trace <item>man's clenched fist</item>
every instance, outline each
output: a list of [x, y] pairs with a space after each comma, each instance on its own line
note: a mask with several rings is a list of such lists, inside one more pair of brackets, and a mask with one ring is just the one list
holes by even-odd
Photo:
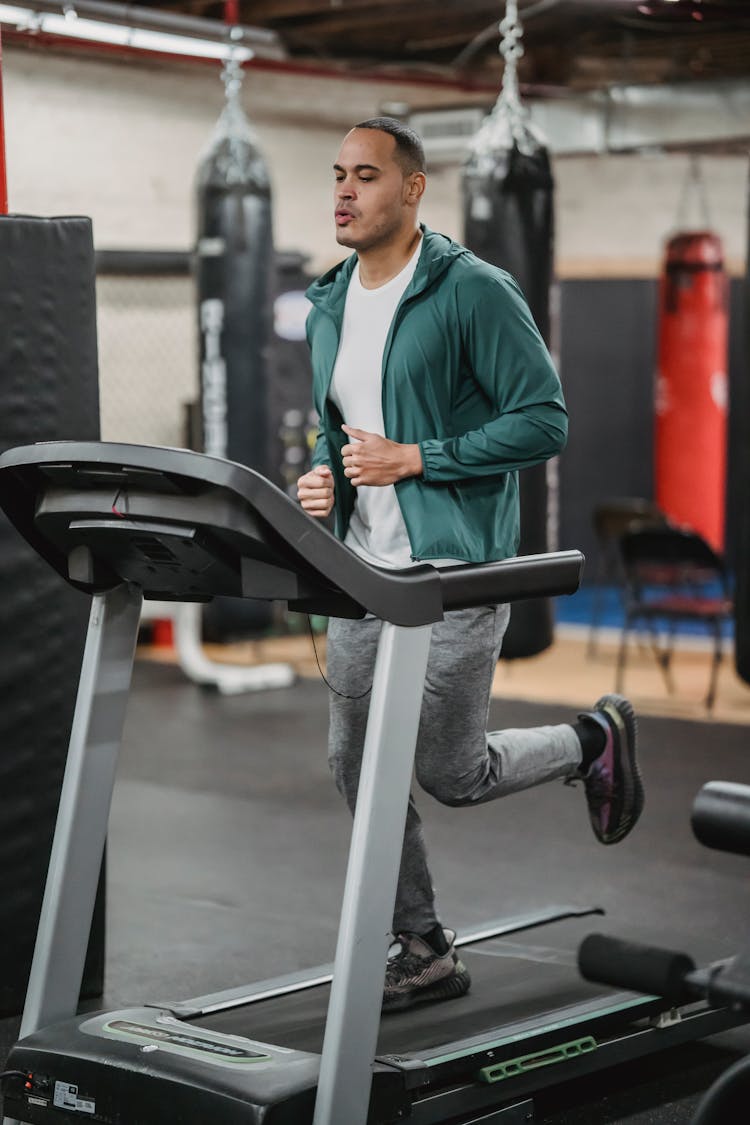
[[350, 437], [351, 443], [343, 446], [341, 451], [345, 474], [354, 486], [384, 486], [393, 484], [407, 477], [421, 475], [423, 471], [422, 459], [419, 445], [398, 443], [377, 434], [343, 424], [342, 429]]
[[326, 465], [320, 465], [298, 479], [297, 484], [297, 495], [303, 509], [314, 517], [325, 518], [330, 514], [334, 503], [334, 483], [331, 469]]

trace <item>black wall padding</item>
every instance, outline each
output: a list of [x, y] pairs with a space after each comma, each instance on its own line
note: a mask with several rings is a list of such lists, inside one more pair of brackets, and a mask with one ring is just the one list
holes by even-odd
[[[0, 852], [2, 879], [2, 954], [0, 961], [0, 1016], [18, 1013], [22, 1008], [39, 915], [75, 701], [90, 605], [90, 599], [68, 587], [25, 543], [0, 512]], [[82, 218], [43, 219], [19, 216], [0, 216], [0, 451], [25, 443], [54, 439], [98, 440], [99, 417], [93, 245], [90, 219]], [[101, 995], [103, 982], [104, 940], [104, 897], [101, 883], [84, 979], [84, 995]]]
[[[494, 165], [491, 169], [474, 156], [464, 170], [465, 223], [465, 244], [481, 258], [509, 272], [519, 283], [543, 338], [549, 345], [550, 327], [549, 298], [553, 252], [553, 181], [548, 153], [542, 146], [530, 140], [530, 153], [522, 153], [516, 145], [493, 153]], [[501, 655], [503, 659], [531, 656], [544, 651], [553, 641], [552, 602], [548, 599], [532, 599], [514, 604]], [[548, 503], [545, 464], [520, 472], [521, 537], [519, 554], [541, 553], [549, 550], [547, 527]]]
[[654, 494], [654, 458], [653, 397], [657, 295], [656, 282], [650, 279], [568, 279], [561, 282], [560, 370], [569, 412], [569, 440], [560, 460], [560, 547], [583, 550], [588, 562], [583, 581], [596, 576], [597, 545], [592, 520], [594, 507], [619, 497], [642, 497], [651, 501]]
[[[618, 497], [654, 498], [654, 375], [656, 363], [657, 282], [652, 279], [589, 278], [560, 281], [560, 366], [570, 418], [568, 444], [560, 459], [560, 549], [580, 549], [588, 560], [583, 583], [590, 583], [596, 574], [597, 545], [592, 523], [593, 507]], [[750, 311], [742, 280], [733, 279], [730, 286], [729, 360], [730, 409], [729, 424], [729, 470], [727, 476], [727, 558], [739, 580], [740, 534], [748, 535], [750, 475], [741, 482], [742, 451], [750, 449], [750, 372], [745, 350], [748, 330], [743, 313]], [[747, 575], [750, 545], [744, 548], [745, 571]]]
[[745, 682], [750, 683], [750, 226], [748, 240], [748, 254], [742, 304], [744, 319], [742, 337], [743, 347], [736, 378], [730, 385], [730, 452], [729, 467], [730, 479], [737, 481], [731, 497], [729, 533], [733, 550], [736, 579], [735, 602], [735, 662], [737, 673]]

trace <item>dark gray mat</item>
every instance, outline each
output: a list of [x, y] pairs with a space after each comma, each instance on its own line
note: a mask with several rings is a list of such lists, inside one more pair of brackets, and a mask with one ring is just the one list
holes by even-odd
[[[328, 690], [318, 681], [306, 680], [286, 690], [229, 698], [208, 694], [186, 683], [175, 667], [138, 663], [110, 829], [106, 1005], [199, 994], [332, 960], [350, 823], [328, 773], [325, 758]], [[647, 805], [638, 829], [618, 847], [601, 848], [590, 833], [582, 789], [556, 783], [470, 810], [445, 809], [426, 796], [419, 797], [444, 922], [459, 928], [554, 901], [603, 906], [608, 914], [594, 928], [689, 950], [700, 960], [730, 954], [747, 938], [747, 860], [707, 851], [693, 840], [688, 822], [691, 801], [703, 782], [716, 778], [750, 782], [750, 731], [745, 727], [645, 718], [640, 725]], [[601, 1093], [587, 1117], [549, 1116], [554, 1122], [688, 1121], [680, 1093], [690, 1097], [699, 1067], [688, 1065], [683, 1088], [676, 1079], [676, 1111], [671, 1108], [672, 1088], [658, 1079], [650, 1100], [663, 1103], [661, 1109], [613, 1108]], [[568, 708], [505, 702], [492, 704], [493, 726], [527, 726], [571, 720]]]

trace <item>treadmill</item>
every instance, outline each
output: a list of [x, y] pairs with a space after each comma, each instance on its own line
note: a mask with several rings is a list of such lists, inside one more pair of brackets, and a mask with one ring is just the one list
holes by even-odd
[[[578, 975], [574, 956], [534, 960], [507, 935], [565, 930], [574, 949], [598, 907], [548, 906], [522, 917], [498, 920], [462, 935], [456, 944], [472, 948], [472, 991], [461, 999], [380, 1018], [381, 997], [431, 629], [447, 610], [576, 591], [584, 558], [573, 551], [437, 569], [427, 564], [397, 571], [371, 567], [261, 475], [238, 464], [182, 450], [107, 443], [52, 442], [10, 450], [0, 458], [0, 505], [21, 534], [69, 583], [93, 599], [54, 841], [19, 1040], [9, 1055], [4, 1090], [7, 1125], [75, 1125], [83, 1120], [116, 1125], [380, 1125], [467, 1125], [532, 1122], [534, 1090], [742, 1023], [748, 1017], [701, 1001], [676, 1009], [662, 998], [585, 982]], [[143, 599], [203, 602], [219, 594], [285, 601], [292, 610], [358, 619], [371, 612], [384, 621], [376, 661], [358, 802], [355, 814], [335, 963], [203, 997], [167, 999], [119, 1010], [76, 1014]]]

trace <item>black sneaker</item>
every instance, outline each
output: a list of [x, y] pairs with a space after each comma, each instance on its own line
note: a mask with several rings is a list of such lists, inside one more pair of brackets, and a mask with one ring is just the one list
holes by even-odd
[[596, 721], [604, 730], [606, 737], [605, 748], [593, 762], [586, 773], [577, 775], [583, 780], [588, 806], [589, 818], [596, 838], [604, 845], [617, 843], [626, 837], [640, 817], [644, 803], [644, 791], [636, 754], [637, 724], [632, 706], [628, 700], [618, 694], [607, 694], [598, 700], [593, 709], [580, 717]]
[[382, 1010], [387, 1011], [399, 1011], [418, 1004], [459, 997], [468, 992], [471, 982], [470, 975], [454, 949], [455, 931], [444, 930], [449, 950], [443, 955], [438, 955], [424, 940], [414, 933], [400, 933], [396, 936], [401, 949], [387, 963]]

